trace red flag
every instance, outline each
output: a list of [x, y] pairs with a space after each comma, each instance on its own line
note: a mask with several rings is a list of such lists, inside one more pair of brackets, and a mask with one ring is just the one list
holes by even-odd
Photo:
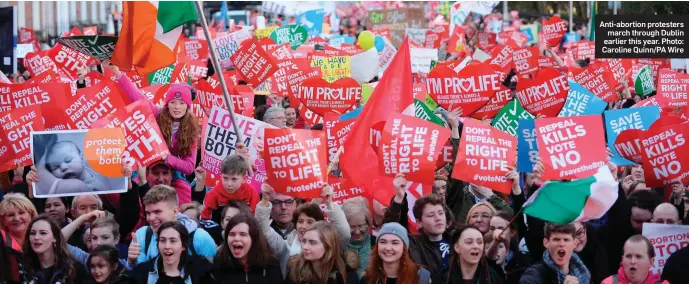
[[[383, 203], [387, 203], [394, 194], [392, 183], [393, 178], [377, 175], [380, 171], [377, 162], [377, 155], [369, 144], [362, 141], [370, 141], [371, 126], [382, 121], [386, 121], [391, 112], [402, 112], [411, 106], [409, 111], [413, 111], [413, 99], [410, 55], [408, 39], [405, 39], [389, 65], [385, 75], [381, 79], [364, 108], [357, 119], [350, 133], [344, 143], [345, 152], [341, 155], [340, 164], [345, 177], [369, 192], [376, 191], [384, 192], [389, 194], [378, 194], [376, 199]], [[375, 133], [375, 137], [379, 140], [382, 133]], [[365, 163], [361, 161], [370, 161]]]

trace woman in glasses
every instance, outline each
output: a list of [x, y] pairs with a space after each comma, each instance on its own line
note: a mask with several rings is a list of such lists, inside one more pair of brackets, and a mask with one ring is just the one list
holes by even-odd
[[365, 198], [361, 197], [345, 200], [342, 206], [345, 215], [350, 228], [351, 239], [346, 248], [344, 254], [345, 261], [348, 267], [357, 270], [357, 273], [360, 277], [368, 265], [372, 249], [372, 243], [375, 243], [375, 237], [371, 236], [370, 229], [372, 225], [371, 215]]
[[599, 283], [609, 275], [606, 266], [608, 262], [608, 256], [606, 251], [598, 236], [598, 229], [587, 223], [578, 222], [574, 223], [576, 230], [575, 234], [577, 245], [574, 251], [590, 271], [592, 283]]

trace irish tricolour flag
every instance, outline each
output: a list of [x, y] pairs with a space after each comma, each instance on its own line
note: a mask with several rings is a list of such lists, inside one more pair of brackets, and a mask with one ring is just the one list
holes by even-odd
[[531, 216], [547, 221], [560, 224], [566, 224], [574, 222], [584, 222], [589, 220], [601, 218], [611, 207], [618, 197], [618, 184], [607, 167], [601, 167], [596, 174], [590, 177], [569, 182], [548, 182], [542, 186], [539, 190], [528, 199], [524, 206], [524, 213]]
[[143, 76], [154, 71], [172, 64], [176, 61], [176, 51], [177, 43], [183, 30], [183, 24], [197, 21], [198, 15], [193, 2], [189, 1], [123, 1], [123, 23], [120, 35], [113, 54], [112, 63], [124, 70], [136, 70], [138, 74]]

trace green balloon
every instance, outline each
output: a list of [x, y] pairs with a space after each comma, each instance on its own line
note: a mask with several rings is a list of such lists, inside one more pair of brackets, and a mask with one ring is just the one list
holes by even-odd
[[375, 46], [375, 36], [372, 32], [368, 31], [364, 31], [359, 34], [358, 39], [358, 45], [365, 51], [366, 51]]

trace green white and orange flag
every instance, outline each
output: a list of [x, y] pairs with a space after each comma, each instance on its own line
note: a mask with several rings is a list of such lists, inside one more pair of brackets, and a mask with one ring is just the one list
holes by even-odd
[[113, 64], [124, 70], [135, 70], [142, 76], [175, 63], [177, 44], [185, 23], [197, 21], [198, 15], [193, 3], [189, 1], [123, 1], [123, 26], [112, 57]]

